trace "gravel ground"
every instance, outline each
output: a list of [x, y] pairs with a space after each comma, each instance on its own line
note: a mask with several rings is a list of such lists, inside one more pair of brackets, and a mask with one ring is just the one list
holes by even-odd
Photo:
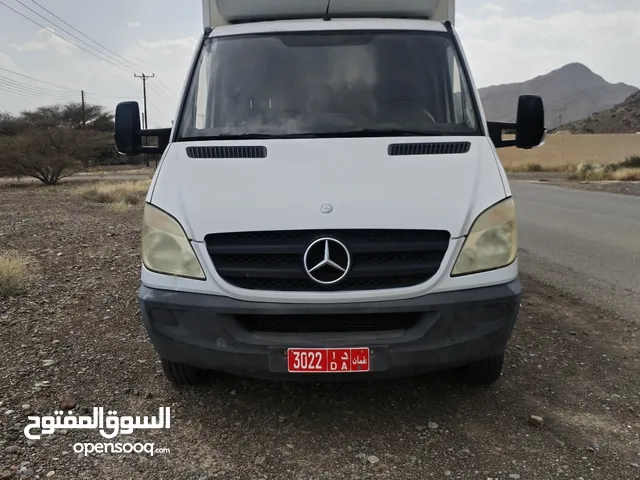
[[636, 196], [640, 196], [640, 182], [601, 181], [595, 182], [569, 181], [567, 178], [567, 174], [554, 172], [547, 173], [543, 172], [523, 172], [521, 173], [509, 173], [508, 176], [510, 180], [538, 182], [546, 182], [550, 184], [570, 188], [592, 191], [596, 191]]
[[[65, 186], [71, 183], [94, 181], [122, 181], [147, 179], [152, 178], [153, 173], [149, 171], [145, 172], [133, 169], [127, 172], [115, 170], [109, 171], [103, 171], [98, 173], [90, 172], [79, 173], [75, 175], [61, 179], [58, 184], [60, 186]], [[42, 186], [41, 182], [34, 178], [28, 177], [22, 178], [18, 180], [12, 177], [0, 177], [0, 188], [10, 189], [15, 188], [28, 188], [31, 186]]]
[[[142, 326], [137, 308], [140, 206], [120, 213], [80, 201], [68, 187], [0, 189], [0, 251], [11, 248], [32, 256], [37, 271], [29, 294], [0, 303], [0, 478], [212, 480], [217, 479], [469, 479], [640, 479], [640, 326], [589, 304], [580, 303], [524, 276], [525, 293], [520, 317], [507, 357], [504, 377], [491, 388], [467, 388], [445, 373], [416, 378], [368, 383], [329, 384], [268, 382], [227, 376], [215, 378], [201, 388], [174, 389], [164, 378], [156, 356]], [[68, 430], [29, 443], [22, 432], [29, 414], [49, 415], [60, 406], [60, 395], [72, 394], [81, 413], [99, 405], [129, 415], [156, 415], [160, 406], [173, 407], [170, 430], [142, 430], [118, 439], [123, 442], [150, 442], [171, 452], [154, 455], [127, 454], [79, 455], [71, 447], [78, 442], [107, 442], [95, 431]], [[530, 415], [545, 417], [541, 427], [529, 424]]]

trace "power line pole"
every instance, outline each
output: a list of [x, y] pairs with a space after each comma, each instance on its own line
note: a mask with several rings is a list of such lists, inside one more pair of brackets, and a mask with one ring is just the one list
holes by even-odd
[[134, 77], [142, 79], [143, 85], [143, 89], [144, 111], [144, 128], [147, 129], [148, 127], [147, 98], [146, 81], [151, 78], [155, 78], [155, 74], [150, 75], [146, 75], [143, 73], [140, 75], [134, 74]]
[[86, 129], [86, 117], [85, 98], [85, 94], [84, 90], [81, 90], [82, 106], [82, 120], [83, 128]]
[[[148, 119], [147, 102], [147, 98], [146, 81], [151, 78], [155, 78], [155, 74], [148, 76], [143, 73], [140, 75], [134, 74], [134, 77], [142, 79], [143, 87], [143, 98], [144, 104], [143, 123], [144, 129], [148, 129]], [[145, 154], [145, 162], [147, 167], [149, 167], [149, 159], [148, 154]], [[146, 145], [146, 140], [144, 142]]]

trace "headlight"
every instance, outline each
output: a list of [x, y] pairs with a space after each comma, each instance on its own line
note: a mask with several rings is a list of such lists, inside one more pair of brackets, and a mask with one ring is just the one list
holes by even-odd
[[203, 280], [206, 278], [200, 264], [188, 239], [179, 223], [169, 215], [161, 210], [149, 204], [145, 204], [143, 216], [142, 239], [142, 257], [145, 267], [149, 270], [159, 273]]
[[509, 198], [493, 206], [478, 216], [473, 225], [464, 243], [452, 272], [452, 276], [458, 276], [498, 269], [512, 264], [515, 260], [518, 248], [517, 229], [515, 214], [515, 206], [513, 198]]

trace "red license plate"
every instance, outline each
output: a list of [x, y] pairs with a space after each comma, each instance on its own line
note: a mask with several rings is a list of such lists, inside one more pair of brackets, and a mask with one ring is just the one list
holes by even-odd
[[324, 349], [309, 349], [291, 348], [287, 350], [288, 366], [288, 371], [292, 373], [334, 373], [365, 372], [369, 371], [370, 367], [370, 353], [369, 348]]

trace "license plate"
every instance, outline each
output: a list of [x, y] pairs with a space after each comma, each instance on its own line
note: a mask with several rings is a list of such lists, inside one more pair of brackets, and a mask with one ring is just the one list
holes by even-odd
[[292, 373], [336, 373], [367, 372], [370, 368], [370, 353], [369, 348], [324, 349], [309, 349], [291, 348], [287, 350], [288, 367], [288, 371]]

